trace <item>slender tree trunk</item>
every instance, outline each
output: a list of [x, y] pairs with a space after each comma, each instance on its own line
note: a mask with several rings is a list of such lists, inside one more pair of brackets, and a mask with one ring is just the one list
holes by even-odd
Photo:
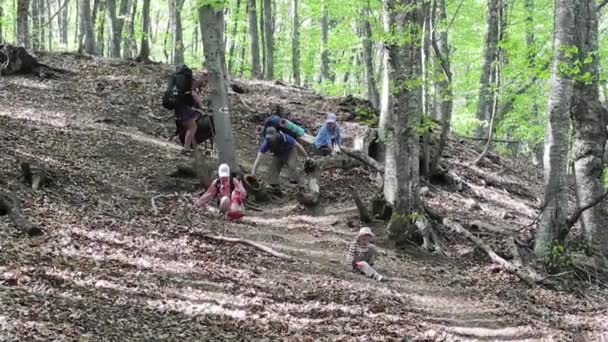
[[574, 0], [556, 0], [555, 7], [555, 19], [553, 45], [554, 54], [551, 81], [551, 88], [547, 112], [547, 124], [545, 134], [544, 171], [544, 207], [536, 234], [535, 249], [536, 256], [543, 257], [549, 253], [551, 244], [556, 241], [562, 241], [566, 235], [566, 214], [568, 210], [568, 184], [566, 176], [569, 120], [569, 116], [573, 89], [572, 80], [560, 72], [562, 65], [569, 65], [569, 60], [566, 50], [574, 46]]
[[481, 138], [487, 136], [487, 124], [490, 120], [491, 115], [492, 97], [492, 86], [490, 82], [493, 64], [497, 61], [498, 53], [499, 27], [499, 16], [501, 0], [488, 0], [487, 28], [484, 59], [481, 77], [478, 103], [476, 117], [482, 124], [477, 131], [477, 136]]
[[4, 21], [6, 20], [4, 14], [3, 6], [3, 2], [4, 1], [0, 0], [0, 43], [3, 44], [4, 44], [5, 40], [4, 35]]
[[[439, 100], [438, 105], [434, 106], [435, 117], [440, 118], [441, 124], [441, 132], [435, 160], [434, 158], [431, 165], [431, 173], [437, 172], [439, 162], [447, 141], [450, 129], [450, 125], [452, 114], [453, 103], [452, 74], [451, 70], [448, 34], [447, 30], [442, 28], [437, 39], [437, 27], [433, 32], [431, 38], [436, 58], [440, 67], [437, 69], [437, 73], [435, 85], [435, 98]], [[441, 23], [438, 27], [443, 27], [447, 22], [446, 7], [445, 0], [435, 0], [433, 4], [434, 8], [433, 11]]]
[[292, 29], [292, 70], [293, 74], [294, 82], [297, 86], [301, 84], [300, 63], [300, 32], [299, 11], [298, 0], [293, 0], [293, 6]]
[[[533, 73], [537, 73], [536, 69], [537, 65], [536, 59], [537, 51], [535, 33], [535, 27], [534, 20], [536, 4], [535, 6], [535, 0], [525, 0], [524, 5], [526, 13], [526, 43], [529, 67]], [[531, 116], [538, 119], [540, 122], [540, 107], [538, 99], [534, 98], [531, 109]], [[534, 150], [542, 150], [544, 147], [541, 143], [531, 147]], [[542, 165], [542, 157], [541, 159], [541, 167]], [[532, 82], [537, 84], [537, 81]]]
[[[51, 1], [49, 0], [42, 0], [46, 2], [45, 6], [46, 10], [46, 18], [45, 20], [48, 24], [48, 30], [46, 30], [47, 34], [47, 47], [48, 51], [53, 51], [53, 37], [54, 39], [53, 33], [55, 32], [55, 28], [53, 22], [52, 14], [51, 13], [53, 9], [51, 5]], [[59, 1], [58, 3], [58, 7], [60, 5]]]
[[262, 78], [265, 78], [266, 72], [266, 57], [265, 28], [265, 24], [264, 1], [266, 0], [260, 0], [260, 13], [259, 28], [261, 44], [262, 51], [261, 52], [261, 60], [262, 68], [261, 75], [262, 73]]
[[93, 7], [92, 24], [95, 29], [96, 27], [96, 53], [101, 56], [104, 56], [106, 44], [105, 43], [105, 32], [106, 28], [105, 24], [106, 22], [104, 13], [105, 13], [107, 1], [103, 0], [95, 0]]
[[82, 51], [84, 49], [82, 48], [81, 48], [83, 44], [83, 36], [80, 34], [84, 34], [82, 28], [81, 30], [80, 15], [80, 1], [82, 0], [78, 0], [77, 4], [75, 7], [76, 14], [75, 19], [74, 42], [78, 49], [78, 51]]
[[[95, 54], [95, 48], [94, 29], [91, 16], [91, 9], [89, 0], [80, 0], [80, 24], [81, 38], [81, 48], [78, 50], [81, 52], [83, 51], [89, 54]], [[82, 43], [83, 39], [85, 43]]]
[[256, 9], [256, 0], [249, 0], [248, 2], [249, 12], [248, 10], [249, 18], [249, 29], [251, 45], [252, 65], [252, 78], [258, 79], [262, 77], [261, 71], [260, 60], [260, 50], [258, 34], [257, 14]]
[[142, 62], [146, 63], [150, 61], [150, 48], [149, 44], [150, 26], [150, 0], [144, 0], [143, 4], [142, 17], [143, 32], [140, 51], [139, 55], [137, 59]]
[[219, 156], [220, 162], [229, 164], [231, 170], [238, 171], [239, 166], [235, 148], [235, 142], [230, 119], [230, 112], [225, 72], [226, 68], [222, 64], [226, 62], [222, 55], [225, 54], [225, 48], [223, 36], [224, 26], [224, 13], [222, 8], [215, 8], [209, 5], [206, 5], [199, 8], [199, 20], [201, 27], [204, 48], [205, 60], [205, 67], [209, 70], [210, 76], [209, 88], [213, 90], [210, 95], [211, 107], [213, 114], [216, 131], [216, 135], [215, 140], [219, 150]]
[[64, 0], [65, 5], [63, 6], [60, 23], [61, 36], [60, 41], [61, 39], [61, 44], [65, 46], [67, 49], [68, 41], [68, 37], [69, 15], [69, 0]]
[[321, 64], [321, 82], [330, 81], [333, 79], [330, 73], [330, 60], [328, 43], [329, 27], [329, 14], [327, 6], [327, 0], [322, 0], [322, 16], [321, 25], [322, 41]]
[[389, 235], [392, 241], [399, 243], [414, 236], [417, 231], [416, 225], [420, 218], [425, 216], [419, 194], [419, 138], [416, 128], [420, 123], [422, 111], [422, 94], [420, 85], [416, 85], [422, 77], [421, 58], [421, 51], [418, 44], [423, 23], [422, 0], [385, 0], [385, 10], [388, 14], [389, 26], [393, 28], [392, 34], [401, 37], [409, 37], [409, 43], [396, 44], [391, 41], [386, 43], [389, 51], [389, 68], [388, 72], [390, 79], [394, 85], [402, 85], [390, 87], [394, 106], [395, 132], [394, 136], [397, 186], [397, 195], [392, 216], [388, 226]]
[[[576, 187], [576, 194], [581, 206], [585, 206], [602, 196], [605, 191], [603, 187], [603, 181], [604, 163], [603, 158], [607, 135], [605, 118], [608, 114], [599, 100], [599, 89], [598, 85], [600, 77], [598, 58], [598, 21], [596, 4], [594, 0], [576, 0], [575, 23], [576, 31], [575, 38], [578, 49], [578, 60], [585, 61], [581, 67], [579, 77], [575, 79], [573, 93], [572, 114], [574, 133], [573, 149]], [[608, 258], [608, 206], [602, 201], [582, 214], [581, 221], [587, 240], [592, 248]], [[585, 79], [586, 74], [591, 77]]]
[[[381, 111], [378, 132], [380, 140], [384, 143], [385, 150], [383, 151], [384, 155], [384, 163], [385, 167], [383, 192], [386, 203], [391, 206], [394, 206], [397, 195], [396, 163], [395, 158], [395, 133], [393, 103], [390, 86], [391, 82], [389, 70], [390, 68], [388, 45], [384, 49], [382, 61], [383, 66], [382, 71], [382, 84]], [[385, 32], [390, 32], [392, 26], [392, 21], [388, 12], [387, 4], [385, 4], [385, 9], [383, 12], [383, 24]], [[392, 7], [395, 4], [391, 3]]]
[[228, 69], [231, 74], [236, 74], [233, 68], [234, 64], [236, 47], [238, 28], [240, 8], [241, 6], [241, 0], [237, 0], [236, 7], [234, 14], [234, 22], [232, 31], [231, 36], [231, 42], [229, 52], [228, 65]]
[[172, 60], [175, 65], [180, 65], [184, 64], [184, 51], [182, 25], [181, 11], [185, 0], [169, 0], [170, 10], [172, 15], [170, 23], [171, 27], [172, 37], [172, 50], [171, 54]]
[[35, 50], [40, 50], [40, 17], [39, 4], [39, 0], [31, 0], [31, 7], [32, 29], [32, 36], [31, 34], [32, 48]]
[[273, 8], [272, 0], [264, 0], [264, 27], [265, 35], [264, 33], [265, 55], [265, 63], [264, 74], [265, 78], [270, 80], [274, 79], [274, 30], [275, 25], [274, 21]]
[[128, 23], [128, 37], [123, 48], [123, 58], [133, 58], [137, 53], [137, 43], [135, 39], [135, 22], [137, 11], [137, 6], [138, 0], [133, 0], [132, 5], [129, 22]]
[[370, 1], [368, 0], [367, 5], [362, 11], [362, 15], [363, 49], [363, 57], [365, 64], [367, 89], [368, 99], [377, 110], [380, 105], [379, 92], [376, 84], [374, 72], [373, 55], [372, 28], [368, 18], [371, 16], [370, 5]]
[[122, 32], [124, 24], [128, 9], [128, 0], [120, 0], [119, 8], [117, 14], [117, 5], [116, 7], [117, 0], [107, 0], [108, 17], [110, 22], [111, 34], [111, 45], [110, 49], [111, 57], [116, 58], [121, 58], [121, 47], [123, 39]]
[[41, 50], [47, 50], [46, 34], [45, 21], [45, 14], [47, 11], [45, 0], [38, 0], [39, 5], [38, 6], [39, 29], [40, 49]]

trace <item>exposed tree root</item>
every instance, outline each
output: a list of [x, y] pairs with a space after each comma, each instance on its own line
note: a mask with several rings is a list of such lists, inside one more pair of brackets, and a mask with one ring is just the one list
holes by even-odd
[[0, 216], [8, 215], [9, 217], [16, 227], [16, 228], [30, 236], [35, 236], [42, 235], [43, 231], [38, 227], [31, 223], [24, 215], [21, 208], [20, 201], [13, 193], [2, 191], [0, 191]]
[[360, 151], [357, 151], [346, 147], [342, 147], [341, 150], [344, 154], [361, 162], [369, 166], [375, 170], [382, 173], [384, 172], [384, 165], [367, 155]]
[[498, 255], [486, 244], [482, 240], [471, 233], [460, 224], [447, 218], [443, 220], [443, 224], [454, 231], [466, 237], [478, 247], [487, 253], [491, 260], [497, 264], [503, 269], [508, 272], [515, 275], [526, 283], [531, 287], [535, 287], [544, 280], [544, 279], [533, 273], [523, 269], [523, 267], [518, 267]]
[[219, 236], [204, 234], [196, 234], [196, 236], [206, 239], [217, 241], [234, 243], [238, 243], [254, 247], [272, 256], [285, 260], [293, 260], [293, 257], [282, 253], [275, 250], [269, 247], [253, 241], [245, 239], [238, 238], [234, 238]]
[[353, 186], [349, 186], [349, 190], [351, 194], [359, 212], [359, 216], [361, 221], [367, 223], [372, 222], [371, 217], [368, 210], [363, 202], [360, 197], [355, 187]]

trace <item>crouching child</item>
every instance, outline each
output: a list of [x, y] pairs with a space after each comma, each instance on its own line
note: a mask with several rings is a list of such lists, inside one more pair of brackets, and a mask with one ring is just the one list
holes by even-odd
[[231, 220], [239, 220], [244, 216], [245, 204], [247, 194], [241, 182], [238, 178], [231, 176], [230, 169], [227, 164], [220, 164], [218, 171], [218, 177], [211, 184], [204, 194], [195, 201], [196, 205], [203, 208], [207, 208], [207, 206], [213, 199], [217, 200], [218, 208], [221, 214], [225, 214], [226, 219]]
[[376, 247], [370, 243], [375, 237], [375, 236], [369, 227], [362, 227], [358, 233], [355, 239], [350, 246], [346, 256], [346, 265], [347, 269], [363, 274], [377, 281], [383, 281], [384, 277], [377, 272], [373, 267], [377, 254]]

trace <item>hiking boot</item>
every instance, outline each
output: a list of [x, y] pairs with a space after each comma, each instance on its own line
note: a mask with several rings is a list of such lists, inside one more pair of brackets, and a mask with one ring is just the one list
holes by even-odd
[[192, 156], [193, 154], [193, 150], [189, 149], [182, 149], [180, 153], [181, 155], [186, 156]]
[[385, 282], [386, 280], [386, 278], [379, 274], [375, 274], [373, 277], [373, 279], [379, 282]]

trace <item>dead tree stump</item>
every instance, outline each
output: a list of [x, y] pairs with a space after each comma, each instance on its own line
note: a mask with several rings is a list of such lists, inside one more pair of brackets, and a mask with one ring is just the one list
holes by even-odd
[[55, 68], [39, 62], [36, 58], [29, 54], [25, 48], [11, 45], [0, 45], [0, 76], [5, 76], [19, 74], [33, 74], [41, 78], [54, 78], [58, 77], [53, 73], [65, 73], [66, 70]]
[[9, 217], [16, 227], [16, 228], [30, 236], [36, 236], [44, 234], [41, 229], [30, 222], [24, 215], [22, 211], [20, 201], [13, 193], [2, 191], [0, 191], [0, 216], [8, 215]]

